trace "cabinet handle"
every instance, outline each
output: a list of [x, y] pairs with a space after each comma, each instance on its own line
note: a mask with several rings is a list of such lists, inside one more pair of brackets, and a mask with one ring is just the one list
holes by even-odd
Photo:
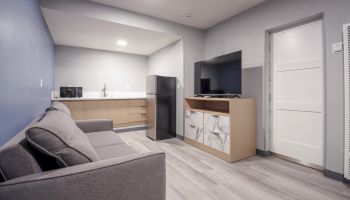
[[213, 117], [218, 118], [219, 118], [219, 115], [212, 115]]
[[194, 125], [190, 125], [191, 128], [196, 128], [196, 126]]
[[217, 136], [220, 134], [219, 132], [211, 131], [210, 130], [211, 133]]
[[192, 111], [191, 109], [190, 113], [194, 114], [195, 112], [196, 111]]

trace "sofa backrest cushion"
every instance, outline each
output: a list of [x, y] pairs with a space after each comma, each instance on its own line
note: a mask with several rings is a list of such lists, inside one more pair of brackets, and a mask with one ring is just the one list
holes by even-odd
[[91, 162], [99, 160], [99, 158], [86, 135], [79, 129], [72, 118], [68, 115], [63, 112], [57, 111], [52, 110], [47, 112], [43, 118], [38, 122], [32, 125], [26, 132], [26, 138], [29, 144], [41, 152], [47, 155], [55, 158], [57, 162], [60, 167], [64, 167]]
[[26, 139], [24, 133], [24, 140], [23, 140], [19, 143], [36, 161], [42, 170], [43, 171], [48, 171], [58, 169], [60, 168], [56, 160], [57, 159], [53, 157], [43, 153], [31, 146]]
[[42, 171], [39, 165], [30, 153], [25, 150], [21, 145], [17, 144], [12, 146], [11, 146], [4, 149], [0, 151], [0, 179], [2, 179], [2, 181], [6, 181], [11, 179], [36, 173], [42, 172]]
[[67, 114], [67, 115], [71, 115], [71, 113], [68, 107], [63, 103], [57, 101], [53, 101], [51, 104], [51, 106], [47, 109], [48, 111], [51, 110], [55, 110], [63, 112]]

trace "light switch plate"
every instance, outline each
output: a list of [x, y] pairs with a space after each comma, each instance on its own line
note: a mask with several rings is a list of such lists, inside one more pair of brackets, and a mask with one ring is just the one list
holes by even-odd
[[341, 42], [337, 43], [333, 43], [332, 46], [332, 53], [338, 53], [343, 52], [343, 43]]

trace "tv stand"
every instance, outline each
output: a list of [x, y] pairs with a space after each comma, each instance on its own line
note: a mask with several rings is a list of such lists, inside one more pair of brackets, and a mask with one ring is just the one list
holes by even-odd
[[243, 98], [239, 95], [195, 95], [195, 97], [210, 98], [239, 98], [237, 99]]
[[236, 98], [213, 98], [191, 97], [185, 99], [185, 142], [206, 152], [214, 155], [229, 162], [234, 162], [256, 154], [256, 120], [255, 101], [254, 99]]
[[232, 95], [234, 96], [230, 96], [230, 98], [239, 98], [237, 99], [243, 98], [241, 96], [237, 95]]

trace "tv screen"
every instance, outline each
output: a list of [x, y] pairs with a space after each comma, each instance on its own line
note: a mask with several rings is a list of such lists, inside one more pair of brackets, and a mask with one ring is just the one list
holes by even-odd
[[239, 51], [211, 59], [212, 60], [203, 61], [195, 63], [195, 95], [215, 95], [219, 96], [224, 95], [238, 95], [242, 94], [242, 72], [241, 51]]

